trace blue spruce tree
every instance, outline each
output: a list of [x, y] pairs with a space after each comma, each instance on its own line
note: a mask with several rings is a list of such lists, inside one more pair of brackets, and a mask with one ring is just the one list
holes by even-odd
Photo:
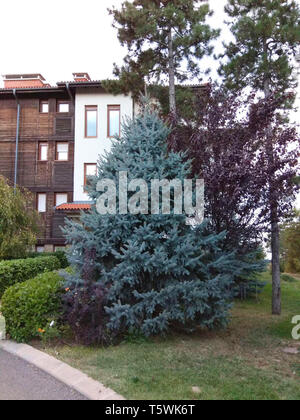
[[[217, 235], [209, 231], [207, 222], [192, 228], [187, 222], [187, 214], [175, 214], [171, 203], [172, 214], [136, 214], [99, 214], [94, 204], [90, 212], [81, 215], [81, 223], [68, 222], [65, 229], [66, 239], [71, 246], [69, 259], [77, 274], [70, 277], [67, 283], [74, 292], [93, 283], [102, 287], [105, 292], [105, 308], [106, 326], [112, 333], [121, 334], [132, 329], [148, 336], [163, 333], [175, 327], [190, 330], [198, 326], [212, 328], [226, 325], [232, 298], [231, 287], [234, 278], [242, 269], [235, 260], [234, 253], [229, 254], [222, 251], [220, 245], [226, 233]], [[128, 174], [128, 181], [141, 178], [146, 181], [149, 187], [149, 208], [151, 209], [150, 184], [152, 179], [189, 179], [190, 165], [181, 153], [168, 152], [166, 141], [170, 131], [157, 114], [145, 109], [144, 113], [124, 124], [122, 137], [115, 140], [110, 152], [101, 157], [98, 163], [98, 176], [90, 179], [89, 194], [94, 203], [103, 194], [97, 191], [97, 181], [109, 178], [119, 187], [119, 173], [125, 170]], [[117, 211], [120, 204], [117, 200]]]

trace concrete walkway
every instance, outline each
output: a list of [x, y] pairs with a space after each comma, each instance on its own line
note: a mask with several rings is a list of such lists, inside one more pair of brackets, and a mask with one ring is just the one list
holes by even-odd
[[21, 359], [0, 349], [0, 400], [88, 400], [83, 396], [46, 373]]
[[[4, 395], [10, 396], [11, 395], [22, 396], [22, 392], [26, 400], [30, 394], [33, 395], [28, 399], [42, 399], [48, 395], [48, 399], [65, 399], [112, 400], [125, 400], [122, 396], [98, 382], [90, 378], [82, 372], [28, 345], [5, 340], [0, 342], [0, 401]], [[38, 393], [35, 398], [34, 390], [42, 392], [43, 387], [45, 391], [42, 396]], [[54, 392], [57, 387], [58, 392]]]

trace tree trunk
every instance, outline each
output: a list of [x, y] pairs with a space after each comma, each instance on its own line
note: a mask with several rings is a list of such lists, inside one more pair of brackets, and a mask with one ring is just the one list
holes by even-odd
[[272, 315], [281, 315], [281, 287], [280, 264], [280, 243], [279, 226], [277, 218], [277, 206], [274, 205], [271, 211], [271, 232], [272, 238], [271, 236], [272, 258]]
[[[281, 315], [281, 284], [280, 261], [280, 234], [278, 216], [278, 208], [277, 204], [272, 202], [274, 198], [272, 187], [272, 182], [273, 181], [269, 180], [270, 188], [270, 194], [271, 232], [271, 240], [272, 262], [272, 315]], [[272, 167], [274, 160], [273, 148], [272, 139], [272, 131], [271, 127], [269, 127], [266, 134], [267, 136], [267, 143], [269, 159], [269, 163]], [[270, 81], [267, 77], [264, 86], [264, 90], [265, 98], [267, 99], [271, 96]]]
[[168, 43], [169, 47], [169, 100], [170, 110], [171, 114], [176, 115], [176, 105], [175, 84], [175, 72], [174, 53], [173, 46], [172, 29], [170, 29], [169, 34], [169, 39]]

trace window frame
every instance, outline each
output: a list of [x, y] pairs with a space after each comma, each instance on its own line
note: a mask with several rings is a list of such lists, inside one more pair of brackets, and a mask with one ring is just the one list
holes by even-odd
[[116, 135], [110, 135], [110, 112], [113, 111], [118, 111], [119, 113], [119, 133], [117, 134], [120, 138], [121, 132], [121, 105], [115, 104], [113, 105], [108, 105], [107, 108], [107, 136], [108, 138], [112, 138]]
[[[41, 162], [47, 162], [49, 159], [49, 146], [48, 142], [42, 142], [42, 141], [38, 143], [38, 161]], [[42, 159], [42, 152], [41, 154], [42, 148], [43, 146], [47, 146], [47, 157], [46, 159]]]
[[[49, 114], [49, 100], [40, 100], [39, 105], [39, 112], [42, 114]], [[48, 109], [47, 112], [43, 111], [43, 105], [47, 105]]]
[[66, 203], [68, 203], [68, 193], [66, 192], [55, 192], [54, 195], [54, 204], [56, 208], [58, 206], [63, 204], [65, 203], [62, 203], [58, 205], [57, 202], [57, 195], [66, 195]]
[[55, 245], [53, 246], [54, 252], [56, 252], [60, 250], [66, 250], [66, 246], [64, 245]]
[[[39, 214], [45, 214], [47, 211], [47, 193], [39, 192], [41, 193], [37, 193], [36, 198], [36, 210], [37, 210]], [[40, 211], [39, 208], [39, 198], [41, 195], [45, 196], [45, 209], [44, 211]]]
[[[85, 130], [84, 135], [85, 133], [85, 138], [98, 138], [98, 105], [86, 105], [85, 108]], [[89, 136], [87, 135], [88, 133], [87, 116], [89, 111], [96, 111], [96, 135], [94, 136]]]
[[[56, 112], [60, 114], [69, 114], [70, 112], [70, 103], [69, 101], [57, 100], [56, 107]], [[60, 111], [59, 109], [60, 105], [68, 105], [68, 109], [67, 113], [66, 111]]]
[[89, 162], [91, 163], [84, 163], [84, 186], [83, 184], [84, 189], [86, 188], [87, 184], [87, 176], [91, 176], [89, 175], [87, 175], [87, 171], [86, 170], [88, 166], [96, 166], [96, 176], [97, 174], [97, 163], [93, 163]]
[[[35, 252], [38, 253], [45, 253], [45, 246], [43, 245], [36, 245], [35, 248]], [[41, 251], [37, 250], [40, 248], [44, 249]]]
[[[58, 162], [68, 162], [69, 160], [69, 142], [63, 141], [57, 141], [55, 145], [55, 161]], [[57, 151], [58, 147], [57, 146], [61, 144], [66, 144], [68, 148], [67, 153], [67, 159], [58, 159], [59, 155], [58, 154], [58, 149]]]

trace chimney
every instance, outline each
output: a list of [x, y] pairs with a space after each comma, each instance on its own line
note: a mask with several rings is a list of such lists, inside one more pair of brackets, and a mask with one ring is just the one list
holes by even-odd
[[73, 73], [73, 77], [75, 82], [87, 82], [91, 81], [91, 79], [88, 73]]
[[40, 74], [6, 74], [8, 75], [3, 75], [4, 84], [4, 88], [10, 89], [17, 88], [34, 88], [45, 87], [49, 86], [45, 81], [44, 77]]

